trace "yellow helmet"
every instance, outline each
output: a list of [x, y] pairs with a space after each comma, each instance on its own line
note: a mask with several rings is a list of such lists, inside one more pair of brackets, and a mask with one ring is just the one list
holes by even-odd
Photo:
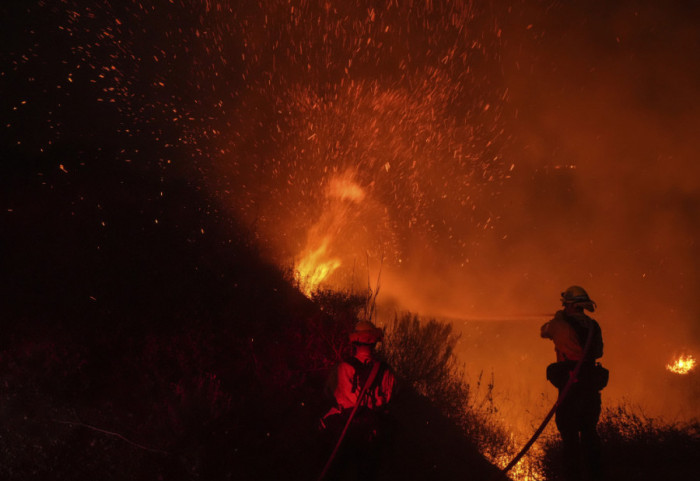
[[377, 327], [372, 323], [368, 321], [359, 321], [355, 327], [354, 332], [350, 333], [350, 341], [354, 343], [369, 344], [374, 344], [383, 340], [383, 330]]
[[580, 286], [575, 285], [568, 288], [563, 292], [561, 294], [561, 301], [563, 305], [570, 304], [577, 305], [589, 311], [593, 312], [596, 306], [595, 302], [591, 300], [586, 291]]

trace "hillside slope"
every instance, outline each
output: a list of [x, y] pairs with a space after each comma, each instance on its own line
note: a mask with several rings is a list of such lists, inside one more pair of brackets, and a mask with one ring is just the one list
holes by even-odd
[[[108, 150], [76, 151], [59, 147], [41, 158], [12, 157], [1, 185], [7, 196], [1, 215], [4, 246], [0, 394], [0, 477], [7, 479], [315, 479], [323, 464], [318, 447], [317, 419], [329, 403], [323, 394], [325, 377], [338, 358], [330, 339], [342, 339], [352, 323], [351, 317], [331, 318], [291, 286], [277, 269], [262, 262], [243, 230], [217, 211], [216, 206], [192, 184], [134, 164], [112, 161]], [[456, 429], [424, 399], [405, 385], [394, 406], [401, 433], [388, 461], [384, 479], [491, 479], [497, 472]]]

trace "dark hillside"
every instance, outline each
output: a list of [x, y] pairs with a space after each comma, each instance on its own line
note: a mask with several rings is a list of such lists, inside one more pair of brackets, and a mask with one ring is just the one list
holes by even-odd
[[[218, 213], [216, 205], [182, 176], [165, 175], [158, 167], [137, 168], [148, 163], [116, 161], [119, 156], [104, 149], [74, 151], [59, 147], [37, 159], [10, 152], [2, 181], [3, 200], [2, 219], [3, 244], [0, 381], [0, 478], [10, 479], [315, 479], [324, 463], [318, 456], [316, 421], [328, 404], [322, 395], [325, 378], [353, 321], [351, 310], [327, 315], [290, 285], [279, 270], [262, 262], [242, 228]], [[394, 408], [401, 428], [385, 479], [487, 479], [496, 472], [443, 416], [424, 399], [405, 387]]]

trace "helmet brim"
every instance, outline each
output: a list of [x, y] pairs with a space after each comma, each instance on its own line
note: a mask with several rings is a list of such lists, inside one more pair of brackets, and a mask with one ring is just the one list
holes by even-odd
[[383, 330], [377, 328], [372, 329], [352, 332], [350, 335], [350, 340], [352, 343], [369, 344], [374, 344], [383, 340]]

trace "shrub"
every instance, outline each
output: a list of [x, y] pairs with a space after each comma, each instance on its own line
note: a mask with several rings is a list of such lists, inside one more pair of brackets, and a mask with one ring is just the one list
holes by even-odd
[[[691, 479], [698, 476], [693, 462], [700, 450], [700, 424], [696, 421], [685, 423], [667, 423], [662, 420], [650, 417], [626, 404], [622, 404], [612, 408], [604, 409], [598, 428], [602, 443], [604, 467], [606, 472], [606, 479], [621, 479], [642, 481], [661, 479]], [[548, 479], [554, 480], [563, 479], [561, 456], [561, 444], [557, 435], [545, 439], [542, 465]]]
[[422, 324], [417, 316], [407, 313], [395, 317], [387, 335], [383, 352], [399, 377], [407, 381], [421, 394], [432, 400], [443, 412], [451, 417], [463, 411], [468, 406], [469, 387], [463, 380], [463, 374], [453, 354], [459, 335], [452, 332], [452, 326], [432, 319]]
[[443, 414], [455, 422], [475, 444], [480, 452], [492, 460], [510, 455], [514, 450], [510, 435], [495, 419], [492, 415], [495, 411], [492, 398], [493, 380], [487, 385], [484, 393], [480, 392], [482, 387], [481, 376], [473, 390], [465, 380], [463, 367], [458, 364], [454, 351], [460, 336], [454, 332], [451, 324], [431, 319], [422, 323], [416, 315], [406, 313], [395, 317], [388, 331], [383, 348], [383, 353], [400, 378], [430, 400]]
[[349, 354], [348, 335], [353, 329], [360, 316], [366, 301], [365, 296], [348, 291], [317, 290], [312, 293], [311, 299], [325, 315], [311, 320], [315, 336], [321, 339], [326, 346], [326, 352], [331, 352], [333, 357], [329, 360], [336, 364]]

